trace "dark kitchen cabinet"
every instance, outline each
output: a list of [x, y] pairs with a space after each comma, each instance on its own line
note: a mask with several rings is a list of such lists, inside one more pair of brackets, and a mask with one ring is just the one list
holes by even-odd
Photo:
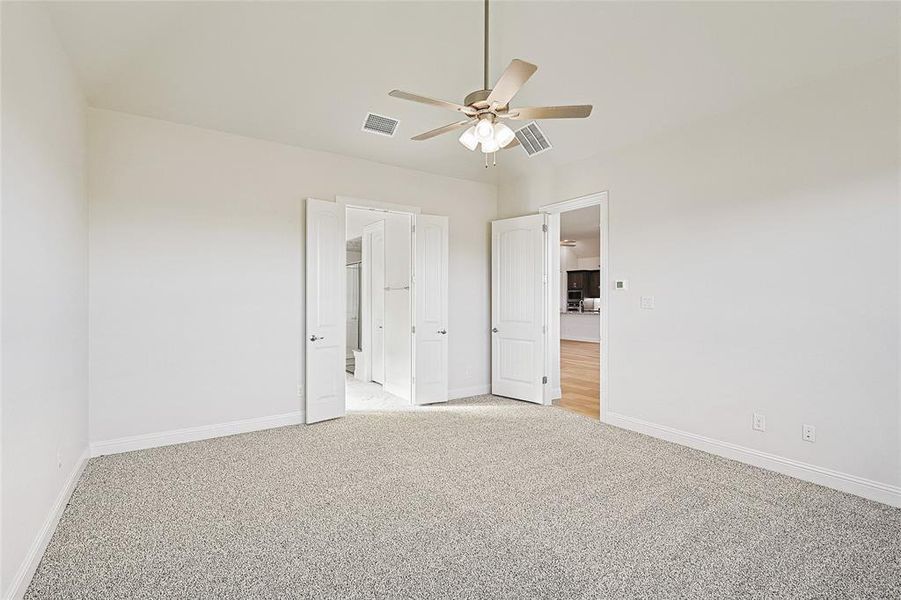
[[592, 298], [600, 298], [600, 271], [598, 270], [588, 271], [588, 278], [587, 291], [584, 296]]
[[568, 290], [582, 290], [584, 295], [584, 290], [586, 283], [585, 271], [568, 271]]
[[567, 272], [567, 286], [569, 291], [581, 291], [584, 298], [596, 298], [600, 297], [600, 270], [574, 270]]

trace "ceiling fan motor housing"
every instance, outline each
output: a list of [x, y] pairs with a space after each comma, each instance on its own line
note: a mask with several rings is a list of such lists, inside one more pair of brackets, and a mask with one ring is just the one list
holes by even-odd
[[488, 89], [474, 91], [466, 96], [463, 103], [466, 106], [473, 106], [479, 109], [488, 108], [488, 104], [486, 101], [493, 90]]

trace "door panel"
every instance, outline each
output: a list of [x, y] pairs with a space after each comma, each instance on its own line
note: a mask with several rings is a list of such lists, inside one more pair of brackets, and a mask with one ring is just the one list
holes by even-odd
[[306, 214], [306, 313], [305, 372], [306, 423], [313, 423], [345, 415], [345, 339], [346, 333], [344, 280], [345, 274], [344, 255], [344, 211], [334, 203], [308, 198]]
[[384, 302], [385, 308], [384, 345], [385, 349], [384, 390], [407, 401], [412, 401], [413, 387], [413, 346], [412, 331], [413, 301], [411, 288], [413, 267], [412, 260], [412, 218], [410, 214], [390, 213], [385, 220], [385, 286]]
[[544, 334], [545, 248], [544, 215], [525, 216], [492, 222], [492, 394], [539, 403], [543, 400], [542, 383], [544, 364]]
[[366, 226], [364, 230], [363, 256], [364, 266], [368, 274], [369, 313], [367, 318], [368, 336], [364, 350], [364, 359], [369, 361], [367, 372], [370, 379], [384, 385], [385, 375], [384, 346], [385, 307], [385, 245], [384, 234], [385, 230], [384, 221], [380, 221]]
[[448, 326], [447, 322], [448, 272], [448, 217], [417, 215], [416, 220], [416, 258], [415, 281], [416, 305], [415, 364], [415, 403], [420, 404], [443, 402], [448, 400]]

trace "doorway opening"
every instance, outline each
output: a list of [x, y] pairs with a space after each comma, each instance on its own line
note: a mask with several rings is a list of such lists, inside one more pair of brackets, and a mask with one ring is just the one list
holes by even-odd
[[411, 290], [412, 286], [412, 215], [368, 208], [347, 206], [345, 219], [346, 271], [346, 411], [403, 410], [412, 404], [412, 353], [413, 347]]
[[546, 215], [548, 226], [548, 273], [559, 273], [559, 278], [549, 277], [553, 282], [548, 291], [546, 360], [549, 384], [544, 401], [604, 422], [610, 403], [607, 384], [610, 345], [607, 336], [609, 317], [609, 302], [608, 199], [607, 191], [540, 207], [539, 211]]
[[[546, 405], [557, 403], [604, 421], [609, 404], [605, 378], [610, 350], [607, 340], [609, 273], [607, 192], [602, 192], [541, 207], [535, 214], [492, 221], [492, 305], [491, 329], [492, 351], [491, 394]], [[565, 400], [560, 366], [565, 367], [567, 393]], [[561, 237], [561, 220], [565, 221], [568, 237]], [[561, 240], [565, 240], [567, 250], [561, 255]], [[579, 244], [573, 238], [582, 239], [581, 249], [575, 250]]]
[[304, 400], [304, 421], [309, 424], [345, 416], [347, 410], [382, 410], [448, 401], [448, 217], [422, 214], [417, 207], [341, 197], [333, 202], [311, 198], [306, 199], [305, 232], [305, 288], [304, 382], [298, 389]]
[[596, 419], [600, 419], [600, 410], [601, 304], [601, 266], [600, 207], [595, 205], [561, 212], [559, 218], [559, 275], [557, 279], [560, 298], [560, 310], [557, 316], [559, 336], [559, 390], [555, 395], [555, 405]]

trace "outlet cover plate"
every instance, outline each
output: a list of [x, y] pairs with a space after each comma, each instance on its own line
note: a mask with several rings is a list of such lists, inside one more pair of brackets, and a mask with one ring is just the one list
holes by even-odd
[[752, 428], [757, 431], [766, 431], [766, 417], [761, 413], [753, 413], [752, 424]]
[[804, 424], [802, 427], [802, 440], [813, 443], [816, 441], [816, 430], [815, 426], [811, 425]]

